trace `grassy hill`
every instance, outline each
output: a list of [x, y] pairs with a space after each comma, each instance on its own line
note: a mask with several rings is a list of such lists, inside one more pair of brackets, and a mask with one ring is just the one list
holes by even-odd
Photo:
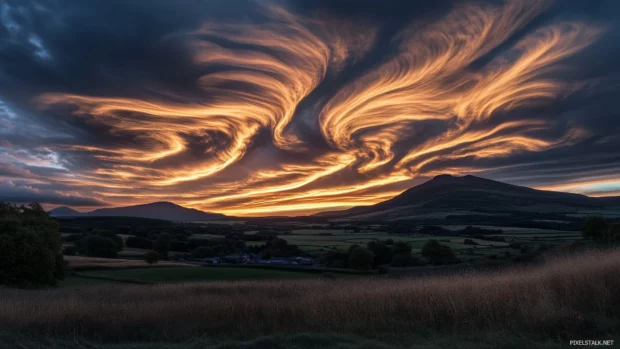
[[343, 211], [321, 213], [316, 216], [330, 218], [376, 220], [416, 219], [442, 219], [450, 215], [454, 216], [481, 215], [489, 216], [522, 212], [541, 214], [567, 214], [595, 210], [614, 209], [620, 212], [620, 198], [594, 198], [577, 194], [538, 190], [473, 176], [456, 177], [449, 175], [440, 175], [420, 185], [414, 187], [389, 200], [370, 206], [356, 207]]

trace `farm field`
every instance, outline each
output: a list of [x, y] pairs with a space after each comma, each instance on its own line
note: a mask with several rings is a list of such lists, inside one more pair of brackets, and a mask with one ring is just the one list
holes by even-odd
[[[332, 249], [341, 250], [347, 250], [351, 246], [357, 244], [362, 246], [373, 240], [383, 241], [388, 239], [407, 242], [411, 245], [413, 254], [421, 258], [421, 249], [428, 241], [433, 239], [437, 240], [453, 249], [458, 257], [465, 262], [483, 258], [503, 258], [519, 254], [519, 248], [509, 248], [510, 243], [516, 243], [522, 245], [530, 245], [533, 249], [542, 244], [558, 245], [581, 240], [580, 232], [533, 228], [505, 227], [478, 225], [471, 226], [491, 230], [501, 229], [504, 233], [485, 235], [491, 238], [502, 238], [506, 241], [494, 241], [468, 238], [463, 236], [415, 236], [387, 233], [380, 230], [383, 226], [378, 225], [365, 227], [376, 230], [363, 230], [356, 232], [345, 229], [319, 229], [309, 228], [292, 230], [291, 234], [278, 236], [291, 244], [295, 244], [303, 251], [309, 253], [324, 251]], [[441, 225], [445, 229], [456, 231], [464, 229], [468, 225]], [[249, 246], [262, 245], [262, 241], [245, 242]], [[478, 245], [465, 244], [465, 238], [473, 241]]]
[[277, 270], [227, 267], [198, 267], [194, 266], [185, 268], [171, 267], [161, 267], [132, 269], [98, 270], [86, 271], [80, 274], [83, 275], [123, 280], [132, 280], [140, 282], [158, 283], [177, 282], [214, 281], [231, 281], [264, 280], [299, 279], [316, 277], [316, 274], [301, 272]]
[[[69, 268], [79, 270], [101, 268], [145, 268], [150, 266], [144, 262], [145, 261], [132, 259], [122, 259], [102, 258], [78, 256], [64, 256], [64, 260], [68, 262]], [[155, 267], [185, 267], [190, 265], [184, 263], [169, 261], [161, 261]]]

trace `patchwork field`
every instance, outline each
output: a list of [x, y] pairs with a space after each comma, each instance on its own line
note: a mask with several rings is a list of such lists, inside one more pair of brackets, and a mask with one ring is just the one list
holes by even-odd
[[[278, 236], [292, 244], [296, 245], [305, 252], [318, 252], [332, 249], [345, 250], [355, 244], [364, 245], [373, 240], [383, 241], [388, 239], [407, 242], [412, 245], [414, 255], [420, 256], [421, 248], [431, 239], [439, 240], [443, 244], [451, 247], [460, 258], [465, 261], [471, 261], [482, 258], [510, 257], [519, 253], [519, 249], [508, 247], [512, 243], [523, 245], [527, 245], [534, 248], [543, 244], [556, 245], [575, 242], [581, 239], [581, 233], [573, 231], [550, 230], [546, 229], [473, 225], [475, 227], [491, 230], [501, 229], [504, 233], [484, 235], [490, 238], [502, 238], [506, 241], [494, 241], [479, 239], [473, 239], [461, 236], [419, 236], [392, 234], [382, 231], [382, 226], [376, 225], [366, 227], [374, 230], [362, 230], [358, 232], [345, 229], [314, 229], [308, 228], [291, 230], [291, 234]], [[467, 225], [442, 225], [441, 227], [455, 232], [464, 229]], [[246, 243], [250, 246], [261, 245], [262, 241]], [[465, 239], [473, 241], [475, 245], [465, 243]]]

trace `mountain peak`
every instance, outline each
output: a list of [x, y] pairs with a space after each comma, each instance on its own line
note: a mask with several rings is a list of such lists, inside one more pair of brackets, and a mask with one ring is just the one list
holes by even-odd
[[64, 216], [77, 216], [81, 214], [81, 213], [67, 206], [60, 206], [53, 209], [49, 212], [51, 216], [57, 216], [55, 217]]
[[563, 212], [569, 211], [575, 208], [592, 208], [610, 206], [615, 199], [607, 201], [576, 194], [538, 190], [471, 175], [455, 176], [448, 174], [442, 174], [409, 189], [391, 199], [374, 205], [357, 207], [341, 212], [336, 216], [343, 217], [353, 217], [362, 215], [377, 218], [403, 219], [403, 217], [415, 218], [426, 217], [430, 214], [444, 213], [448, 215], [454, 215], [457, 211], [466, 213], [470, 215], [474, 212], [481, 212], [485, 214], [492, 212], [511, 213], [517, 211], [523, 211], [527, 212], [543, 208], [547, 210]]
[[448, 174], [441, 174], [436, 176], [431, 180], [438, 180], [449, 179], [456, 178], [452, 175]]
[[212, 213], [184, 207], [168, 201], [161, 201], [144, 204], [131, 206], [97, 209], [91, 212], [81, 213], [65, 206], [56, 208], [50, 211], [51, 215], [56, 217], [85, 216], [91, 217], [96, 216], [136, 217], [143, 218], [160, 219], [174, 221], [204, 221], [226, 219], [227, 217], [222, 214]]

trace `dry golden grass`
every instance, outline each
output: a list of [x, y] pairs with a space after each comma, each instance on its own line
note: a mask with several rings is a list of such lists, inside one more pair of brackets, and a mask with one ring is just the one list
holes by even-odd
[[[64, 259], [69, 262], [69, 267], [73, 269], [83, 269], [106, 268], [129, 268], [152, 267], [142, 260], [118, 259], [77, 256], [64, 256]], [[189, 266], [191, 265], [178, 262], [162, 261], [156, 264], [155, 266]]]
[[620, 251], [594, 252], [572, 257], [556, 257], [544, 265], [530, 269], [516, 269], [494, 274], [470, 274], [458, 276], [411, 279], [371, 279], [225, 282], [136, 286], [115, 285], [64, 290], [0, 290], [0, 329], [49, 335], [82, 336], [107, 340], [181, 340], [205, 334], [239, 336], [282, 332], [286, 333], [331, 331], [342, 332], [406, 331], [418, 327], [445, 330], [486, 330], [505, 329], [535, 332], [553, 336], [574, 335], [591, 329], [596, 319], [617, 317], [620, 313]]

